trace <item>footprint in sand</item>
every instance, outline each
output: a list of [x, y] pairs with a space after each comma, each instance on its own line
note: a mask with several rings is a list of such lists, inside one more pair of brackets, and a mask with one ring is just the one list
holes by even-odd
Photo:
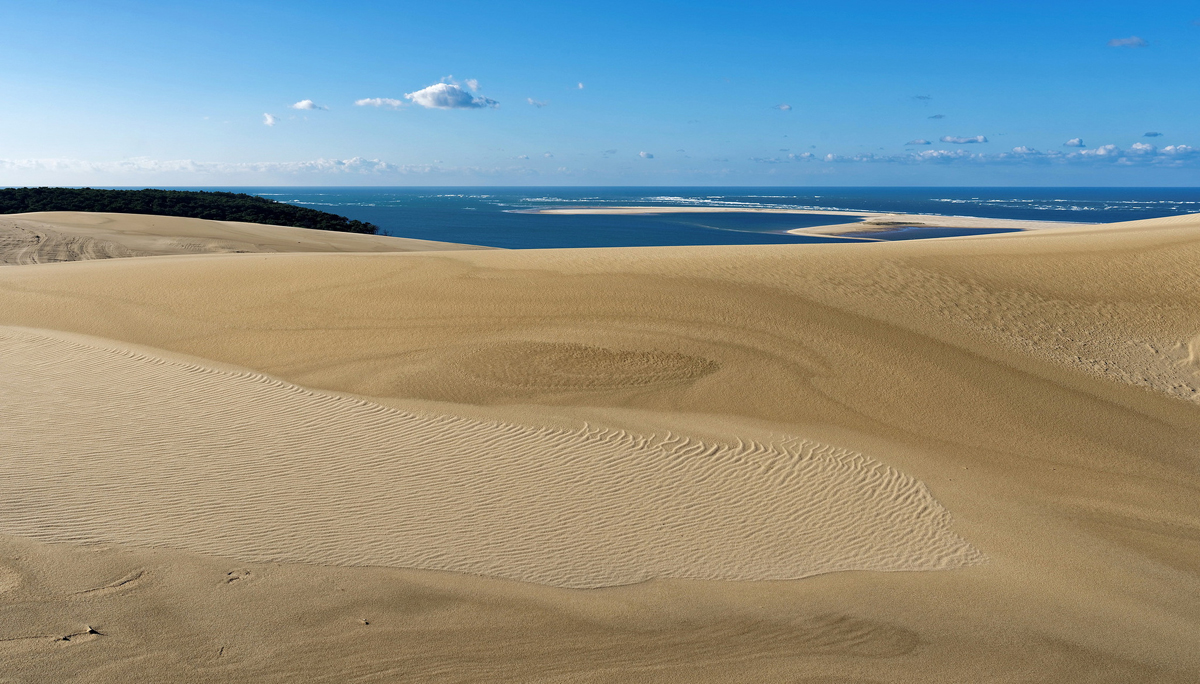
[[105, 635], [101, 632], [90, 625], [86, 625], [82, 631], [65, 635], [57, 639], [58, 643], [69, 644], [76, 644], [89, 642]]
[[0, 595], [1, 595], [18, 587], [21, 581], [19, 573], [15, 570], [6, 567], [0, 566]]
[[226, 573], [224, 580], [226, 584], [230, 584], [249, 580], [251, 576], [251, 571], [243, 569], [238, 569]]
[[1193, 374], [1200, 374], [1200, 335], [1196, 335], [1185, 345], [1181, 345], [1186, 355], [1182, 360], [1180, 365], [1193, 368]]

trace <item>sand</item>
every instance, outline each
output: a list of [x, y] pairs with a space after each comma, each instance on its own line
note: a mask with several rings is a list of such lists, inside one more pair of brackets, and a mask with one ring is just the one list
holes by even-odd
[[413, 239], [323, 231], [281, 226], [148, 215], [77, 212], [34, 212], [0, 215], [0, 265], [43, 263], [124, 257], [203, 253], [439, 251], [474, 248], [470, 246]]
[[1200, 280], [1200, 218], [1184, 218], [930, 241], [825, 245], [345, 254], [210, 254], [85, 261], [0, 268], [0, 435], [7, 475], [0, 483], [0, 675], [15, 681], [469, 681], [1058, 682], [1195, 681], [1200, 673]]
[[[366, 402], [307, 390], [260, 375], [221, 371], [34, 332], [0, 328], [0, 374], [9, 420], [23, 430], [3, 432], [8, 478], [0, 487], [0, 515], [6, 532], [47, 541], [142, 543], [252, 561], [401, 567], [458, 571], [564, 587], [591, 588], [666, 578], [742, 580], [791, 579], [840, 570], [931, 570], [983, 562], [982, 555], [949, 531], [949, 516], [918, 482], [857, 453], [797, 440], [721, 446], [670, 434], [649, 437], [603, 428], [557, 430], [403, 412]], [[188, 454], [186, 459], [145, 459], [146, 444], [161, 455]], [[154, 516], [146, 516], [147, 499], [160, 501]], [[254, 418], [270, 406], [270, 419]]]
[[811, 209], [792, 209], [757, 207], [731, 207], [645, 206], [611, 207], [577, 207], [528, 210], [528, 213], [560, 215], [647, 215], [689, 213], [751, 213], [821, 215], [860, 218], [860, 221], [794, 229], [786, 232], [797, 235], [839, 236], [848, 233], [868, 233], [889, 231], [902, 227], [957, 228], [989, 230], [1019, 231], [1081, 227], [1094, 227], [1099, 224], [1070, 222], [999, 219], [969, 216], [917, 214], [862, 211]]

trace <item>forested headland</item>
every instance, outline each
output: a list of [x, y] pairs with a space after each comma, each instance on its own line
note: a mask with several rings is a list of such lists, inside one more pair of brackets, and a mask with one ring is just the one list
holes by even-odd
[[205, 191], [162, 190], [158, 189], [120, 190], [81, 188], [40, 187], [36, 188], [0, 188], [0, 214], [52, 211], [73, 211], [145, 214], [255, 223], [345, 232], [375, 234], [379, 228], [372, 224], [329, 213], [241, 193]]

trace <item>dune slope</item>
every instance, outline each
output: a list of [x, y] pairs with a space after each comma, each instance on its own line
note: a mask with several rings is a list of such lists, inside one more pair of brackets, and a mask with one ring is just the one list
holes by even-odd
[[[175, 671], [214, 681], [312, 675], [387, 680], [659, 681], [902, 682], [1019, 681], [1195, 681], [1200, 669], [1200, 413], [1196, 340], [1200, 332], [1200, 220], [1184, 218], [977, 238], [884, 244], [403, 254], [266, 254], [179, 256], [14, 267], [0, 271], [0, 323], [6, 331], [4, 391], [21, 413], [4, 427], [10, 463], [22, 473], [6, 489], [4, 559], [0, 656], [33, 679], [53, 672], [80, 677], [96, 662], [116, 663], [107, 678], [149, 681]], [[838, 572], [773, 583], [726, 580], [796, 577], [830, 569], [947, 567], [937, 572]], [[349, 566], [361, 563], [479, 572], [510, 579]], [[523, 507], [534, 527], [493, 515]], [[437, 540], [417, 535], [422, 518], [441, 531]]]
[[431, 251], [475, 248], [470, 246], [403, 238], [345, 233], [269, 225], [149, 215], [90, 212], [36, 212], [0, 215], [0, 265], [10, 265], [173, 254], [270, 252], [364, 252]]
[[982, 561], [981, 555], [949, 531], [949, 517], [919, 483], [860, 454], [794, 439], [725, 446], [667, 434], [657, 438], [601, 428], [550, 430], [401, 412], [371, 403], [306, 390], [261, 376], [220, 371], [18, 330], [0, 328], [0, 399], [8, 408], [0, 435], [8, 476], [0, 488], [0, 532], [53, 541], [111, 541], [171, 547], [252, 561], [294, 561], [332, 565], [366, 565], [452, 570], [582, 589], [663, 578], [750, 580], [790, 579], [839, 570], [919, 570], [957, 567]]

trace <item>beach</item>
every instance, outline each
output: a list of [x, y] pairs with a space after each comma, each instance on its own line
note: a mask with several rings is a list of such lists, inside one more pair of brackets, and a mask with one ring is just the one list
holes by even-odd
[[[1020, 232], [907, 242], [514, 250], [195, 219], [57, 212], [0, 216], [0, 301], [0, 454], [0, 681], [569, 681], [874, 683], [879, 682], [1194, 682], [1200, 674], [1200, 280], [1200, 215], [1100, 224], [1018, 221]], [[800, 230], [817, 235], [905, 226], [996, 227], [995, 220], [855, 212], [864, 222]], [[551, 209], [631, 214], [649, 207]], [[730, 211], [672, 206], [662, 211]]]
[[576, 207], [528, 210], [529, 213], [553, 215], [635, 215], [739, 213], [827, 216], [858, 218], [862, 221], [799, 228], [786, 231], [792, 235], [839, 236], [850, 233], [879, 233], [907, 227], [952, 228], [998, 231], [1021, 231], [1057, 228], [1094, 226], [1098, 224], [1060, 221], [1028, 220], [963, 216], [841, 210], [719, 206], [681, 206]]

